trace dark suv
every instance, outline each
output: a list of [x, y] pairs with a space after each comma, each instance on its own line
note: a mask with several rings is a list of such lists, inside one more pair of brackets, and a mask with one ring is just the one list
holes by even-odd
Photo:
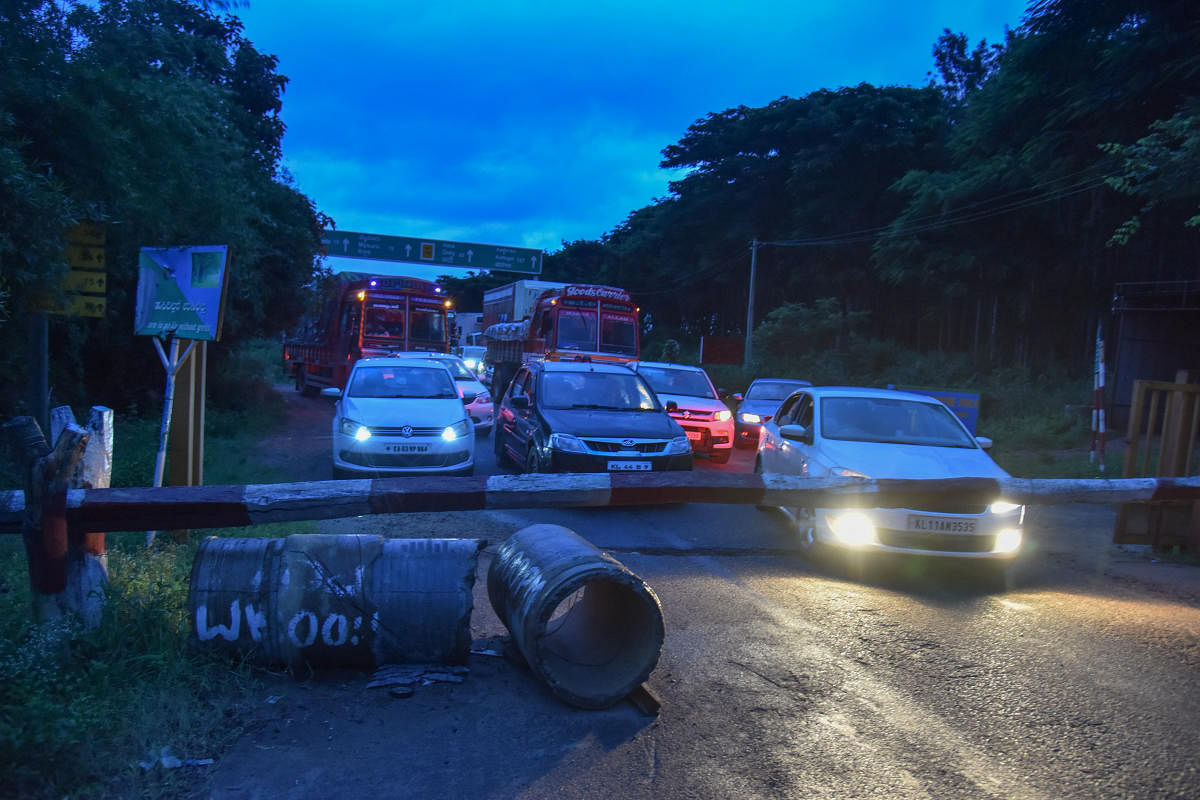
[[691, 446], [684, 431], [669, 415], [645, 380], [625, 366], [578, 361], [553, 361], [522, 364], [497, 407], [494, 445], [498, 463], [513, 462], [528, 472], [590, 472], [692, 470]]

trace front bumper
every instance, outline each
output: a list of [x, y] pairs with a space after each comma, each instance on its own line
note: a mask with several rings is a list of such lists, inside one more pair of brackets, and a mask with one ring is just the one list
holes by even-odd
[[[815, 541], [846, 550], [979, 560], [1011, 561], [1020, 553], [1024, 507], [1014, 511], [996, 514], [987, 511], [977, 514], [951, 514], [909, 509], [885, 508], [857, 509], [818, 509], [812, 522]], [[848, 541], [838, 530], [835, 519], [850, 510], [859, 511], [867, 517], [873, 525], [873, 536], [867, 541]], [[1017, 546], [1012, 548], [1012, 530], [1017, 532]]]
[[719, 422], [701, 421], [676, 415], [671, 415], [688, 436], [693, 453], [710, 454], [715, 451], [729, 450], [733, 448], [734, 426], [733, 421]]
[[[600, 472], [657, 472], [673, 470], [689, 470], [693, 468], [692, 454], [669, 455], [626, 455], [618, 453], [601, 455], [550, 450], [550, 469], [555, 472], [589, 473]], [[637, 465], [649, 464], [649, 469], [624, 469], [617, 467], [610, 469], [610, 464], [630, 467]]]
[[[401, 437], [373, 436], [365, 442], [360, 442], [349, 436], [338, 434], [333, 439], [333, 466], [344, 472], [391, 476], [410, 475], [455, 474], [473, 469], [474, 457], [473, 436], [450, 442], [434, 437]], [[398, 452], [406, 448], [409, 452]]]

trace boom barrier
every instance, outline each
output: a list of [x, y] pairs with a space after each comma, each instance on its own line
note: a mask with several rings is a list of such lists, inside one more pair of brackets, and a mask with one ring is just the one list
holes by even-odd
[[[941, 479], [931, 480], [834, 478], [817, 479], [777, 474], [702, 473], [639, 474], [547, 474], [462, 477], [411, 477], [249, 485], [103, 489], [68, 489], [65, 516], [70, 528], [85, 533], [186, 528], [221, 528], [280, 522], [327, 519], [379, 514], [523, 508], [576, 508], [701, 503], [817, 507], [855, 503], [871, 507], [925, 507], [930, 500], [950, 496], [988, 502], [1000, 498], [1027, 505], [1090, 504], [1200, 500], [1200, 477], [1100, 479]], [[0, 533], [21, 533], [25, 499], [22, 491], [4, 491], [0, 493]]]

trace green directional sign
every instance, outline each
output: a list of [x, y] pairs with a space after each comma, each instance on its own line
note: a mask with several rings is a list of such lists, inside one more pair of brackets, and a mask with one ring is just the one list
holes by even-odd
[[382, 235], [342, 231], [328, 231], [323, 234], [322, 243], [326, 249], [326, 255], [347, 258], [410, 263], [471, 269], [516, 272], [536, 275], [541, 273], [543, 253], [539, 250], [484, 244]]

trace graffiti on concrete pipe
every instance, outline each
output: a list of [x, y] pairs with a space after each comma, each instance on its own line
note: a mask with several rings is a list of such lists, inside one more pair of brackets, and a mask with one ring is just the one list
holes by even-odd
[[650, 587], [623, 565], [565, 527], [541, 523], [520, 530], [501, 545], [488, 571], [487, 588], [491, 605], [512, 634], [513, 640], [532, 670], [561, 700], [581, 708], [605, 708], [619, 701], [644, 682], [657, 664], [665, 634], [660, 602]]
[[464, 664], [470, 648], [470, 624], [477, 557], [485, 542], [474, 539], [385, 539], [379, 536], [302, 534], [279, 539], [208, 539], [200, 546], [193, 567], [188, 601], [197, 645], [238, 653], [258, 663], [372, 668], [387, 663], [410, 662]]

